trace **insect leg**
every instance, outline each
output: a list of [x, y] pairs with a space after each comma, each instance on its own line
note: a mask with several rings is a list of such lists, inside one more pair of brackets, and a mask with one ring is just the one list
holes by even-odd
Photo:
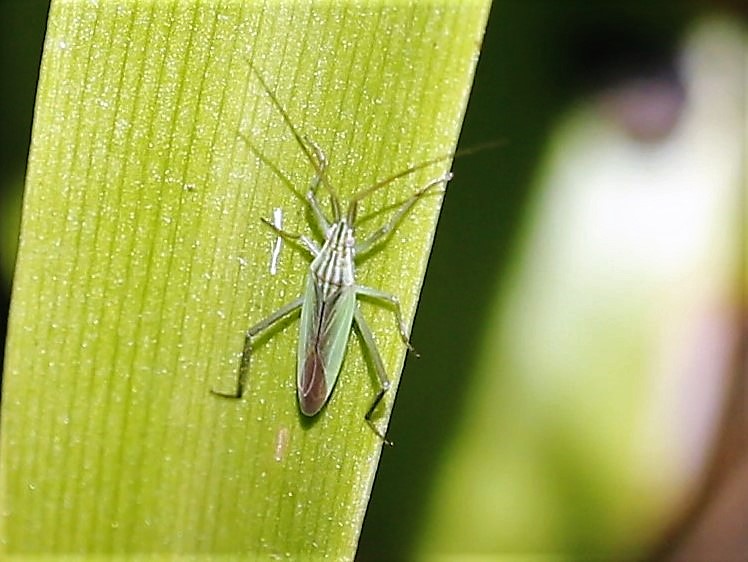
[[316, 160], [317, 164], [315, 168], [317, 172], [311, 183], [309, 190], [315, 193], [326, 171], [328, 164], [328, 160], [325, 153], [317, 143], [305, 135], [304, 134], [303, 140], [311, 149], [312, 154]]
[[383, 398], [385, 393], [390, 388], [391, 384], [387, 377], [384, 365], [380, 354], [377, 347], [372, 333], [361, 313], [357, 305], [354, 312], [354, 319], [357, 326], [365, 347], [374, 364], [378, 379], [381, 386], [365, 416], [366, 421], [377, 436], [381, 438], [385, 444], [392, 446], [392, 442], [386, 439], [385, 435], [376, 428], [371, 418], [375, 410]]
[[389, 221], [372, 233], [362, 242], [356, 245], [356, 253], [361, 254], [368, 251], [379, 241], [390, 233], [404, 216], [416, 204], [418, 200], [429, 192], [432, 188], [442, 184], [446, 184], [452, 177], [452, 173], [449, 172], [431, 181], [412, 195], [401, 204], [398, 209], [392, 216]]
[[232, 392], [224, 392], [211, 389], [211, 392], [217, 396], [229, 398], [241, 398], [244, 388], [245, 381], [248, 370], [252, 347], [252, 339], [275, 323], [300, 307], [303, 301], [303, 297], [300, 297], [280, 308], [272, 314], [253, 326], [246, 332], [243, 351], [238, 374], [236, 389]]
[[314, 258], [320, 253], [320, 249], [314, 241], [303, 235], [288, 232], [278, 227], [272, 222], [264, 218], [260, 219], [278, 235], [294, 243], [297, 243], [304, 247]]
[[395, 313], [401, 338], [404, 343], [408, 348], [412, 352], [418, 357], [418, 354], [410, 342], [408, 337], [405, 323], [402, 314], [400, 302], [397, 296], [371, 287], [357, 285], [355, 288], [356, 293], [390, 305], [394, 308]]
[[314, 156], [317, 160], [318, 166], [315, 167], [317, 171], [311, 183], [306, 195], [306, 200], [312, 212], [316, 225], [322, 234], [326, 234], [330, 227], [330, 223], [326, 217], [316, 196], [316, 191], [324, 175], [327, 168], [328, 162], [326, 155], [320, 146], [309, 138], [304, 135], [303, 139], [309, 146]]

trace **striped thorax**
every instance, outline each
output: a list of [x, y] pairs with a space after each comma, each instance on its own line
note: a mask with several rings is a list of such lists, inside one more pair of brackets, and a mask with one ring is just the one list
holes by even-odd
[[355, 241], [353, 228], [347, 223], [346, 219], [341, 219], [339, 222], [332, 224], [326, 234], [326, 238], [318, 256], [312, 261], [310, 269], [320, 285], [323, 294], [327, 297], [338, 288], [345, 287], [352, 287], [355, 283]]

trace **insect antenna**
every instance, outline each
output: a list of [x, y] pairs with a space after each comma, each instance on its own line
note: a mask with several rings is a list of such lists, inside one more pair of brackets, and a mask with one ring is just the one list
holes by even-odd
[[269, 86], [258, 69], [251, 60], [247, 60], [250, 68], [260, 83], [264, 91], [268, 96], [291, 132], [300, 148], [331, 195], [337, 199], [336, 191], [331, 185], [325, 173], [324, 168], [316, 158], [310, 149], [305, 138], [296, 128], [282, 105], [273, 91]]
[[238, 135], [260, 161], [271, 169], [276, 176], [280, 179], [293, 194], [298, 199], [303, 202], [305, 200], [304, 196], [297, 191], [296, 187], [293, 183], [272, 160], [265, 155], [252, 141], [249, 137], [240, 131]]
[[451, 158], [457, 158], [483, 151], [502, 145], [505, 141], [492, 141], [439, 156], [409, 167], [374, 184], [354, 194], [350, 200], [350, 205], [353, 206], [380, 189], [395, 181], [418, 171], [447, 160]]
[[380, 189], [399, 179], [407, 176], [418, 171], [433, 165], [447, 160], [453, 157], [456, 153], [448, 153], [407, 168], [376, 183], [354, 194], [349, 201], [351, 207]]

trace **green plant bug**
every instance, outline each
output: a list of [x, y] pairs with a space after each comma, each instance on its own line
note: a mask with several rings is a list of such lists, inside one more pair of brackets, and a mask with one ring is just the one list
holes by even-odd
[[[430, 181], [398, 205], [389, 220], [361, 241], [356, 241], [355, 232], [358, 205], [362, 200], [396, 180], [447, 159], [453, 155], [439, 157], [408, 168], [357, 193], [350, 199], [345, 210], [325, 174], [328, 163], [326, 155], [318, 145], [299, 133], [286, 111], [255, 66], [250, 62], [251, 69], [315, 171], [305, 199], [316, 227], [325, 236], [321, 247], [309, 237], [284, 231], [277, 223], [262, 219], [278, 235], [304, 248], [312, 259], [307, 275], [303, 294], [248, 329], [246, 333], [244, 350], [235, 388], [232, 392], [211, 391], [221, 397], [238, 398], [242, 396], [254, 338], [283, 318], [301, 308], [297, 356], [297, 394], [300, 411], [306, 416], [315, 416], [329, 400], [340, 373], [351, 330], [355, 325], [375, 369], [380, 387], [365, 415], [365, 419], [373, 431], [387, 444], [391, 444], [375, 426], [372, 416], [391, 385], [373, 335], [358, 306], [358, 296], [364, 296], [393, 308], [402, 341], [412, 351], [398, 297], [381, 290], [357, 284], [355, 277], [355, 258], [366, 253], [387, 237], [401, 220], [419, 200], [438, 186], [445, 186], [452, 176], [450, 172]], [[326, 217], [316, 193], [321, 182], [330, 194], [332, 221]]]

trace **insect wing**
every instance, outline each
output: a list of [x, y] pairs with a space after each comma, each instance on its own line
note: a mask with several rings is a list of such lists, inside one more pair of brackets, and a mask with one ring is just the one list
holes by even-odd
[[298, 349], [297, 384], [299, 402], [302, 413], [308, 416], [313, 416], [324, 406], [330, 395], [340, 372], [351, 329], [356, 302], [356, 292], [351, 288], [343, 287], [324, 298], [323, 290], [311, 274], [308, 279], [301, 315]]

